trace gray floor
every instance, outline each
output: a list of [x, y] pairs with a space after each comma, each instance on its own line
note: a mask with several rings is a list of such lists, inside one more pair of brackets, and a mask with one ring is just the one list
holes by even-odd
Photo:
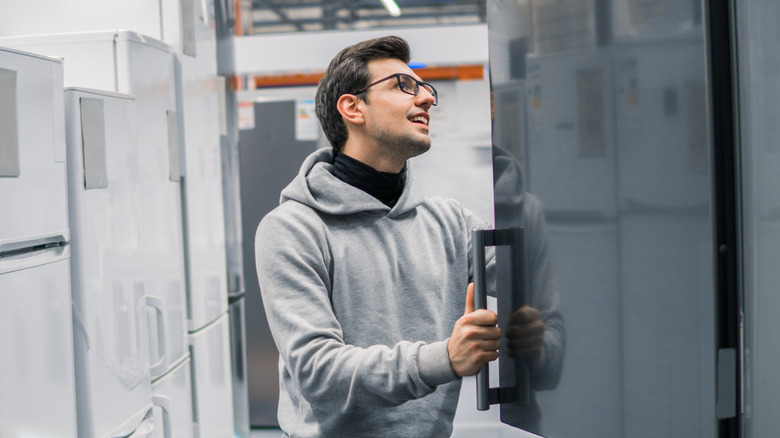
[[255, 429], [251, 431], [251, 438], [281, 438], [281, 431], [277, 429], [276, 430], [270, 429], [272, 430], [264, 429]]

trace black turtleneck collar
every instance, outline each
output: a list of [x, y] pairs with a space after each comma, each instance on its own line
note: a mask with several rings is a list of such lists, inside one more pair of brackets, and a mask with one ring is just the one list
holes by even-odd
[[402, 194], [405, 182], [405, 167], [398, 173], [382, 172], [347, 155], [336, 152], [333, 163], [333, 175], [345, 182], [373, 196], [383, 203], [391, 208], [394, 206]]

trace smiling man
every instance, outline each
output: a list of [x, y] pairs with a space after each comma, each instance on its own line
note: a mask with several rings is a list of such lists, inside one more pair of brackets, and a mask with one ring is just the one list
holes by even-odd
[[473, 309], [471, 248], [471, 229], [489, 227], [456, 201], [424, 197], [406, 161], [427, 151], [432, 146], [429, 134], [430, 108], [438, 103], [437, 91], [409, 69], [409, 45], [399, 37], [384, 37], [347, 47], [332, 60], [317, 90], [315, 111], [333, 148], [320, 150], [307, 157], [298, 175], [281, 194], [281, 204], [261, 221], [256, 236], [256, 263], [265, 310], [279, 354], [280, 392], [278, 418], [285, 437], [449, 437], [460, 391], [460, 377], [475, 374], [483, 364], [496, 358], [501, 334], [493, 311]]

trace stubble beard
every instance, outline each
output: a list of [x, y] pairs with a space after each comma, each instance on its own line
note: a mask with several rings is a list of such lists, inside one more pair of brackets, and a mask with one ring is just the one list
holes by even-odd
[[378, 143], [384, 150], [387, 154], [400, 161], [404, 162], [409, 159], [420, 155], [428, 151], [431, 146], [430, 138], [421, 139], [403, 135], [392, 134], [385, 131], [377, 131], [375, 137]]

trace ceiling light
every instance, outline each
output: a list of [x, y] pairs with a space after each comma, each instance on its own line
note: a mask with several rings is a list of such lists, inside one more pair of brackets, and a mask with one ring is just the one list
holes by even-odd
[[390, 15], [394, 17], [397, 17], [401, 15], [400, 7], [396, 4], [395, 0], [381, 0], [383, 5]]

